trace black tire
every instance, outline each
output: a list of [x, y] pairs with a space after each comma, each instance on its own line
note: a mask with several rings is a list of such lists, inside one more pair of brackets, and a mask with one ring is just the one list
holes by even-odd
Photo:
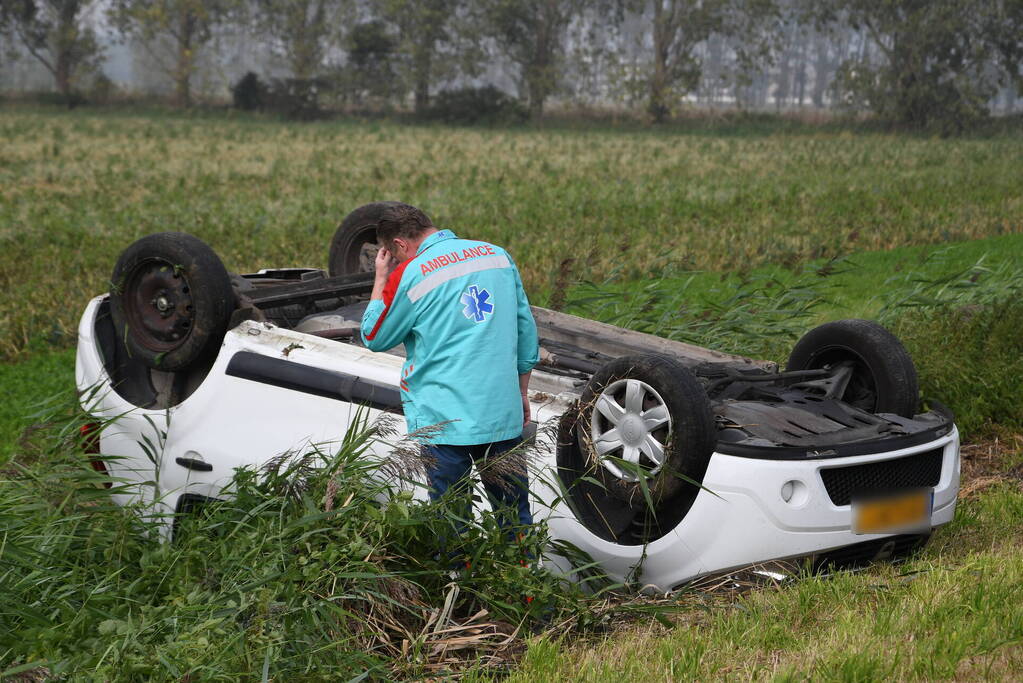
[[131, 244], [121, 255], [114, 269], [111, 281], [111, 313], [116, 333], [124, 342], [130, 357], [139, 360], [149, 367], [166, 371], [181, 371], [212, 356], [220, 347], [236, 302], [229, 274], [215, 252], [206, 244], [192, 235], [176, 232], [163, 232], [144, 237]]
[[849, 319], [827, 323], [809, 331], [794, 346], [787, 363], [787, 370], [819, 369], [845, 361], [852, 361], [854, 365], [853, 375], [840, 400], [871, 413], [891, 413], [910, 418], [916, 413], [919, 402], [918, 378], [914, 363], [902, 343], [889, 331], [875, 322], [856, 319]]
[[[618, 358], [607, 363], [593, 375], [581, 394], [579, 417], [576, 428], [580, 451], [609, 494], [621, 500], [636, 502], [645, 499], [639, 480], [641, 476], [655, 506], [677, 494], [687, 487], [695, 493], [697, 484], [701, 484], [716, 442], [716, 429], [710, 402], [702, 386], [690, 371], [670, 357], [651, 354]], [[640, 422], [622, 423], [604, 432], [604, 426], [612, 424], [598, 404], [604, 394], [629, 416], [650, 414], [656, 405], [663, 404], [670, 420], [665, 426], [651, 430]], [[638, 444], [646, 435], [652, 436], [663, 448], [659, 467]], [[635, 381], [654, 391], [642, 390], [638, 411], [629, 412], [628, 395]], [[623, 446], [602, 452], [598, 440], [606, 447], [616, 441], [604, 441], [600, 433], [609, 434], [613, 431], [619, 435]], [[634, 465], [624, 466], [621, 460], [630, 460], [626, 448], [631, 448], [637, 460]], [[629, 480], [622, 475], [632, 476], [636, 481]]]
[[361, 206], [346, 216], [336, 230], [329, 249], [328, 270], [330, 277], [366, 272], [373, 272], [377, 240], [376, 231], [381, 214], [385, 209], [398, 205], [394, 200], [371, 203]]

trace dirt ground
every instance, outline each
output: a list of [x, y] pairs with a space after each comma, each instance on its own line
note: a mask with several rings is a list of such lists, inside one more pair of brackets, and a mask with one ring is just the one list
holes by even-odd
[[974, 496], [993, 485], [1006, 481], [1014, 482], [1023, 489], [1023, 434], [1006, 433], [987, 437], [961, 444], [961, 480], [959, 498], [963, 500]]

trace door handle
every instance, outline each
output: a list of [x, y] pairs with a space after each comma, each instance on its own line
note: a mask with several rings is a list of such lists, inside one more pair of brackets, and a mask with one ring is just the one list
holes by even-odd
[[213, 470], [212, 464], [194, 458], [178, 457], [174, 460], [177, 464], [187, 469], [204, 472], [209, 472]]

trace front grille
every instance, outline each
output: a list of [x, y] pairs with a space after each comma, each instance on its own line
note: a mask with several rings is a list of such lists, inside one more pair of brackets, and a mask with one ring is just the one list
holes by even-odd
[[820, 473], [826, 489], [833, 503], [839, 506], [849, 505], [854, 497], [862, 497], [892, 493], [909, 489], [935, 487], [940, 480], [943, 455], [943, 448], [938, 448], [909, 456], [860, 465], [822, 469]]

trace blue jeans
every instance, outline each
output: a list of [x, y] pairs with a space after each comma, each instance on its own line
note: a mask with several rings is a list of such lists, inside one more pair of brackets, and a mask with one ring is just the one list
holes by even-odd
[[[472, 484], [469, 475], [471, 466], [475, 461], [479, 469], [485, 469], [487, 457], [497, 456], [510, 450], [521, 443], [521, 437], [509, 440], [479, 445], [456, 445], [432, 444], [424, 446], [426, 453], [434, 459], [433, 465], [427, 473], [430, 487], [429, 496], [434, 502], [441, 497], [453, 486], [457, 485], [466, 489], [459, 492], [465, 495], [466, 505], [461, 511], [463, 519], [468, 520], [471, 514], [467, 488]], [[502, 528], [517, 526], [525, 527], [533, 523], [529, 502], [527, 474], [524, 465], [521, 470], [498, 479], [494, 477], [481, 476], [488, 497]]]

